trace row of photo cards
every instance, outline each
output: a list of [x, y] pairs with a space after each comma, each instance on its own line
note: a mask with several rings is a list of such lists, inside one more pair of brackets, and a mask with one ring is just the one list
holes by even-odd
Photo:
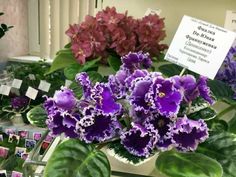
[[[33, 139], [30, 139], [29, 136], [29, 132], [26, 130], [20, 130], [17, 132], [16, 130], [12, 129], [6, 129], [5, 132], [7, 136], [8, 134], [8, 138], [7, 142], [10, 143], [15, 143], [17, 146], [19, 143], [21, 138], [22, 140], [23, 138], [24, 146], [25, 147], [15, 147], [15, 152], [14, 154], [18, 157], [22, 158], [22, 159], [26, 160], [28, 156], [27, 150], [29, 151], [33, 149], [38, 141], [41, 139], [42, 135], [42, 133], [40, 132], [34, 132], [33, 135]], [[46, 150], [50, 144], [53, 139], [54, 138], [49, 135], [48, 135], [43, 142], [40, 151], [40, 155], [42, 155]], [[9, 154], [9, 148], [1, 146], [0, 147], [0, 157], [5, 158], [7, 158]], [[0, 134], [0, 141], [4, 141], [4, 137], [3, 134]]]
[[[11, 175], [10, 177], [23, 177], [23, 173], [17, 171], [13, 171], [12, 170]], [[5, 170], [0, 170], [0, 177], [7, 177], [10, 175], [7, 175], [7, 171]]]

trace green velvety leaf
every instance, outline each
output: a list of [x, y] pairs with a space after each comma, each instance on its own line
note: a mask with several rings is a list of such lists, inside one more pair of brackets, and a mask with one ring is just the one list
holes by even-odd
[[98, 57], [100, 58], [89, 60], [90, 61], [85, 61], [87, 62], [83, 65], [82, 66], [79, 71], [80, 72], [84, 72], [90, 70], [92, 68], [97, 68], [98, 64], [97, 64], [101, 59], [101, 57]]
[[79, 65], [79, 64], [76, 60], [71, 50], [67, 48], [65, 49], [63, 49], [58, 52], [57, 53], [56, 57], [55, 57], [51, 66], [48, 72], [45, 73], [48, 74], [49, 74], [58, 70], [61, 69], [65, 68], [71, 65]]
[[188, 118], [195, 119], [195, 120], [200, 119], [208, 120], [212, 119], [216, 117], [216, 111], [213, 109], [209, 107], [202, 109], [198, 111], [188, 115]]
[[108, 63], [110, 67], [113, 67], [111, 68], [115, 71], [118, 71], [122, 63], [121, 64], [121, 59], [117, 57], [110, 55], [109, 55], [108, 59]]
[[236, 113], [233, 118], [228, 122], [229, 128], [229, 132], [236, 134]]
[[76, 65], [74, 64], [69, 66], [65, 68], [64, 69], [64, 74], [66, 78], [70, 80], [74, 80], [76, 75], [82, 67], [81, 65]]
[[41, 106], [36, 106], [33, 108], [28, 112], [27, 113], [27, 118], [29, 122], [33, 125], [37, 126], [38, 127], [43, 127], [41, 128], [47, 127], [45, 122], [47, 118], [47, 114], [43, 107]]
[[76, 139], [69, 139], [57, 146], [55, 150], [48, 161], [44, 173], [44, 177], [110, 177], [110, 167], [109, 162], [105, 154], [101, 150], [96, 150], [93, 146], [84, 143]]
[[208, 128], [212, 131], [215, 132], [219, 132], [217, 133], [228, 131], [228, 123], [226, 121], [222, 120], [214, 119], [209, 120], [211, 121], [207, 121]]
[[156, 161], [156, 168], [161, 172], [166, 175], [170, 177], [221, 177], [223, 172], [221, 166], [217, 161], [199, 153], [180, 153], [172, 151], [168, 151], [159, 155], [159, 156]]
[[228, 85], [221, 81], [215, 80], [209, 80], [208, 83], [208, 85], [210, 88], [215, 97], [219, 100], [221, 100], [225, 101], [229, 103], [233, 103], [234, 101], [234, 103], [236, 102], [232, 99], [233, 97], [234, 92], [232, 90]]
[[236, 175], [236, 135], [226, 132], [222, 133], [213, 134], [212, 136], [211, 136], [203, 143], [198, 147], [197, 151], [217, 160], [222, 166], [223, 168], [223, 177], [235, 177]]
[[0, 169], [3, 169], [9, 171], [20, 171], [20, 172], [22, 171], [22, 167], [24, 162], [24, 160], [16, 156], [15, 155], [14, 153], [13, 155], [12, 155], [3, 161], [2, 162], [0, 166]]

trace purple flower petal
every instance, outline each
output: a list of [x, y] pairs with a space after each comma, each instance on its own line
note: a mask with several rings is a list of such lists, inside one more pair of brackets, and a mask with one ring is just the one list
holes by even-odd
[[86, 100], [90, 95], [91, 93], [91, 89], [92, 85], [88, 75], [86, 74], [88, 73], [83, 72], [78, 74], [77, 74], [75, 79], [77, 83], [81, 85], [83, 90], [83, 95]]
[[92, 143], [103, 142], [112, 138], [116, 136], [120, 130], [121, 128], [119, 123], [114, 116], [109, 115], [105, 115], [97, 112], [94, 112], [93, 114], [89, 116], [85, 116], [82, 118], [81, 119], [77, 125], [77, 131], [80, 135], [80, 138], [86, 142], [87, 143]]
[[200, 119], [197, 121], [188, 119], [187, 117], [183, 117], [178, 119], [172, 129], [172, 131], [173, 143], [178, 150], [183, 151], [193, 151], [197, 149], [198, 144], [204, 141], [208, 138], [208, 130], [207, 125], [204, 121]]
[[200, 96], [204, 97], [202, 98], [204, 99], [211, 104], [215, 103], [214, 102], [214, 100], [213, 100], [210, 92], [211, 92], [209, 87], [207, 85], [207, 78], [202, 76], [201, 76], [198, 81], [197, 85], [199, 90]]
[[128, 151], [132, 154], [138, 156], [143, 156], [148, 157], [151, 153], [152, 151], [155, 147], [156, 143], [159, 138], [157, 131], [150, 127], [148, 128], [142, 127], [141, 125], [137, 124], [132, 124], [132, 128], [131, 129], [127, 131], [122, 133], [120, 139], [121, 137], [121, 142]]
[[119, 113], [121, 110], [121, 104], [117, 103], [116, 102], [111, 90], [106, 84], [98, 83], [98, 85], [97, 83], [92, 91], [91, 97], [96, 101], [96, 108], [100, 110], [105, 114], [109, 114], [113, 115]]
[[72, 90], [68, 89], [65, 87], [60, 90], [61, 91], [56, 91], [53, 98], [56, 105], [57, 106], [65, 110], [72, 110], [76, 105], [76, 98]]

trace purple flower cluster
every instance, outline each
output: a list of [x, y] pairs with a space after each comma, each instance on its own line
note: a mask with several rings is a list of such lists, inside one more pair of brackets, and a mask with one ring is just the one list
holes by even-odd
[[47, 124], [53, 135], [58, 135], [62, 133], [72, 138], [78, 138], [87, 143], [99, 143], [113, 139], [120, 139], [121, 144], [133, 155], [147, 157], [155, 150], [168, 150], [174, 147], [180, 151], [194, 151], [201, 142], [205, 141], [208, 136], [208, 129], [206, 124], [202, 119], [192, 120], [178, 115], [181, 104], [189, 103], [200, 96], [212, 105], [213, 101], [205, 78], [201, 77], [197, 80], [192, 76], [188, 75], [182, 76], [176, 76], [169, 78], [164, 78], [160, 72], [150, 72], [147, 70], [151, 65], [151, 60], [148, 54], [140, 52], [134, 53], [131, 52], [121, 58], [123, 63], [116, 75], [110, 75], [107, 83], [98, 83], [92, 84], [87, 74], [83, 72], [76, 75], [76, 82], [82, 86], [83, 92], [82, 98], [78, 100], [70, 89], [64, 88], [56, 92], [53, 98], [47, 98], [44, 106], [48, 113], [48, 117]]
[[234, 99], [236, 99], [236, 41], [235, 43], [231, 48], [228, 53], [220, 69], [217, 74], [216, 78], [230, 85], [230, 86], [235, 93], [234, 95]]
[[11, 99], [11, 107], [17, 111], [19, 111], [25, 108], [26, 108], [27, 104], [28, 106], [28, 101], [29, 101], [27, 97], [23, 96], [18, 96], [20, 97], [15, 97]]
[[153, 56], [157, 56], [159, 53], [167, 48], [167, 45], [161, 44], [160, 43], [166, 36], [164, 28], [164, 19], [159, 17], [158, 15], [148, 15], [141, 19], [135, 19], [132, 17], [127, 15], [127, 11], [125, 14], [116, 12], [116, 10], [113, 6], [112, 8], [107, 7], [106, 9], [97, 13], [95, 17], [91, 16], [86, 16], [85, 21], [80, 24], [75, 24], [70, 26], [66, 33], [70, 37], [72, 46], [71, 47], [73, 53], [79, 63], [84, 64], [89, 58], [93, 57], [103, 56], [103, 58], [106, 58], [108, 54], [108, 50], [112, 50], [116, 52], [120, 57], [126, 54], [130, 51], [137, 51], [141, 50], [149, 53]]

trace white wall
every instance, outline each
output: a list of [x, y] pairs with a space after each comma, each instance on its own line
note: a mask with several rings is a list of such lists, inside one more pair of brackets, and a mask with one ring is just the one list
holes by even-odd
[[161, 17], [165, 17], [165, 22], [166, 26], [167, 36], [165, 40], [169, 45], [171, 41], [179, 24], [181, 19], [184, 14], [191, 16], [222, 26], [224, 25], [225, 14], [226, 10], [236, 10], [236, 0], [104, 0], [103, 7], [110, 6], [115, 6], [119, 12], [125, 12], [127, 9], [129, 15], [133, 15], [135, 17], [142, 17], [146, 11], [149, 7], [153, 9], [158, 8], [162, 10]]
[[28, 11], [27, 0], [0, 0], [0, 12], [6, 13], [2, 16], [0, 16], [0, 24], [3, 23], [7, 24], [9, 26], [14, 26], [13, 28], [9, 30], [4, 37], [0, 39], [0, 64], [7, 60], [7, 58], [11, 56], [15, 56], [26, 55], [28, 52]]

